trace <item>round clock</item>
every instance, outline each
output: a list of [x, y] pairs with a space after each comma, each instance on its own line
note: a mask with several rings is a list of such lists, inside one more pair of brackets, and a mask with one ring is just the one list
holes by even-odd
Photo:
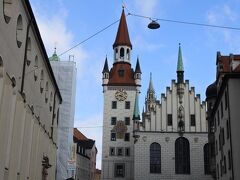
[[121, 89], [117, 91], [116, 90], [115, 97], [118, 101], [124, 101], [127, 97], [127, 92], [125, 90]]

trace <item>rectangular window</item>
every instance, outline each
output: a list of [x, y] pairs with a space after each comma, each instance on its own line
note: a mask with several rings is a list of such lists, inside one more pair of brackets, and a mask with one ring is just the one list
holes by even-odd
[[129, 133], [125, 133], [124, 141], [125, 139], [125, 141], [129, 141], [130, 139], [130, 134]]
[[225, 137], [224, 128], [222, 128], [222, 145], [226, 144], [225, 143]]
[[117, 101], [112, 101], [112, 109], [117, 109]]
[[227, 109], [228, 105], [228, 100], [227, 97], [228, 99], [227, 95], [227, 91], [225, 91], [225, 109]]
[[223, 172], [221, 171], [223, 170], [222, 165], [222, 160], [220, 160], [220, 176], [222, 177]]
[[221, 140], [221, 131], [220, 129], [219, 138], [218, 136], [219, 144], [219, 150], [221, 150], [222, 143]]
[[227, 119], [226, 123], [227, 133], [227, 138], [228, 140], [230, 136], [229, 125], [229, 121]]
[[219, 179], [219, 165], [217, 163], [217, 179]]
[[226, 170], [226, 156], [224, 156], [224, 165], [223, 169], [225, 171], [223, 171], [225, 175], [227, 171]]
[[221, 119], [223, 116], [223, 105], [221, 100]]
[[110, 156], [114, 156], [115, 154], [115, 148], [114, 147], [110, 147], [110, 151], [109, 154]]
[[130, 117], [125, 117], [125, 125], [130, 125]]
[[126, 148], [125, 149], [125, 156], [130, 156], [130, 148], [128, 147]]
[[228, 169], [231, 170], [232, 166], [232, 162], [231, 153], [229, 149], [228, 152]]
[[195, 115], [192, 114], [190, 118], [191, 120], [191, 126], [196, 126], [196, 124]]
[[115, 117], [111, 117], [111, 125], [116, 125], [117, 118]]
[[126, 101], [125, 104], [125, 109], [130, 109], [130, 101]]
[[119, 148], [117, 148], [117, 155], [119, 156], [123, 156], [123, 148], [121, 147]]
[[111, 133], [111, 141], [116, 141], [116, 133]]
[[218, 109], [217, 114], [218, 125], [219, 127], [220, 121], [219, 111]]
[[172, 126], [172, 114], [168, 114], [168, 123], [167, 121], [168, 125], [168, 126]]
[[125, 177], [125, 165], [123, 164], [115, 164], [115, 172], [114, 170], [115, 174], [114, 172], [115, 176], [116, 177]]

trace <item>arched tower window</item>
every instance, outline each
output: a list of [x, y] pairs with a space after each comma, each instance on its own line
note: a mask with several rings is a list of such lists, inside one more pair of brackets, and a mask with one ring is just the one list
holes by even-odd
[[179, 137], [175, 142], [175, 170], [176, 174], [190, 174], [190, 149], [189, 142], [186, 138], [182, 137]]
[[4, 18], [6, 23], [9, 23], [11, 19], [11, 14], [12, 0], [3, 0], [3, 10]]
[[124, 59], [124, 48], [121, 48], [120, 51], [120, 59]]
[[204, 146], [204, 150], [203, 148], [204, 152], [204, 170], [205, 174], [210, 174], [211, 173], [210, 170], [210, 161], [209, 163], [210, 159], [210, 155], [209, 152], [210, 154], [209, 147], [210, 149], [209, 143], [206, 143]]
[[127, 57], [127, 60], [130, 60], [130, 51], [131, 50], [127, 49], [127, 55], [126, 53]]
[[118, 54], [118, 49], [116, 47], [115, 52], [115, 60], [117, 60], [119, 55]]
[[159, 144], [155, 142], [151, 144], [150, 147], [150, 173], [161, 173], [161, 148], [160, 144]]
[[20, 48], [22, 44], [22, 38], [21, 38], [23, 31], [23, 26], [22, 17], [20, 14], [17, 19], [16, 35], [17, 45], [19, 48]]

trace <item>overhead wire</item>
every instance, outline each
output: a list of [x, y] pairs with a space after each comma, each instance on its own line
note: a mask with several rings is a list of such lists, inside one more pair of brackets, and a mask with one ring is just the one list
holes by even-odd
[[[129, 10], [123, 0], [122, 0], [122, 4], [123, 8], [124, 8], [128, 11], [127, 16], [131, 16], [136, 17], [143, 18], [151, 20], [159, 21], [163, 21], [173, 23], [177, 23], [191, 25], [202, 26], [206, 27], [219, 28], [223, 29], [236, 30], [240, 31], [240, 27], [223, 26], [219, 25], [208, 24], [202, 23], [198, 23], [194, 22], [184, 21], [169, 19], [153, 17], [143, 15], [132, 13]], [[99, 34], [106, 30], [121, 20], [119, 19], [118, 19], [102, 29], [93, 34], [87, 38], [78, 43], [65, 51], [59, 54], [61, 55], [58, 56], [61, 56], [65, 54], [75, 48], [89, 40]]]
[[201, 23], [197, 23], [193, 22], [183, 21], [168, 19], [160, 18], [156, 18], [148, 16], [141, 15], [128, 12], [130, 13], [127, 14], [133, 16], [137, 17], [144, 18], [157, 21], [159, 20], [160, 21], [164, 21], [174, 23], [178, 23], [192, 25], [202, 26], [209, 27], [220, 28], [227, 29], [236, 30], [240, 30], [240, 27], [223, 26], [219, 25], [207, 24]]
[[61, 56], [66, 53], [80, 45], [92, 38], [104, 31], [115, 24], [121, 20], [119, 19], [115, 21], [102, 29], [98, 31], [92, 35], [80, 42], [69, 49], [61, 53], [59, 56]]

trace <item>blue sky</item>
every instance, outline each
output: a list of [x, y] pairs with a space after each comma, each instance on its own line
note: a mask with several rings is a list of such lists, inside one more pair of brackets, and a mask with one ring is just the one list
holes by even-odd
[[[201, 95], [201, 99], [205, 100], [205, 90], [208, 85], [214, 81], [215, 75], [215, 70], [216, 52], [220, 51], [223, 55], [236, 54], [240, 53], [240, 31], [172, 23], [159, 21], [161, 28], [157, 30], [151, 30], [147, 28], [149, 20], [131, 16], [127, 16], [127, 20], [130, 37], [133, 47], [131, 59], [132, 65], [135, 68], [137, 56], [139, 56], [142, 72], [142, 86], [140, 100], [140, 107], [143, 107], [144, 100], [149, 82], [149, 75], [151, 71], [153, 75], [153, 83], [158, 99], [161, 93], [166, 93], [166, 86], [171, 86], [171, 80], [176, 78], [177, 55], [178, 51], [178, 44], [181, 43], [185, 72], [185, 79], [190, 79], [190, 86], [195, 86], [195, 92]], [[85, 39], [120, 18], [122, 7], [122, 0], [89, 0], [85, 1], [81, 0], [30, 0], [46, 48], [49, 56], [53, 53], [54, 46], [56, 45], [58, 54], [66, 50]], [[101, 80], [103, 64], [107, 54], [109, 64], [111, 67], [113, 60], [113, 51], [112, 46], [116, 35], [118, 24], [116, 24], [71, 51], [60, 57], [63, 60], [68, 60], [69, 55], [74, 55], [78, 70], [76, 96], [75, 121], [75, 126], [88, 137], [96, 140], [98, 150], [97, 163], [97, 167], [101, 169], [101, 145], [102, 131], [101, 127], [89, 128], [79, 128], [82, 127], [102, 126], [103, 98]], [[236, 0], [220, 0], [206, 1], [176, 0], [172, 1], [166, 0], [125, 0], [126, 12], [159, 18], [236, 27], [240, 27], [240, 1]]]

